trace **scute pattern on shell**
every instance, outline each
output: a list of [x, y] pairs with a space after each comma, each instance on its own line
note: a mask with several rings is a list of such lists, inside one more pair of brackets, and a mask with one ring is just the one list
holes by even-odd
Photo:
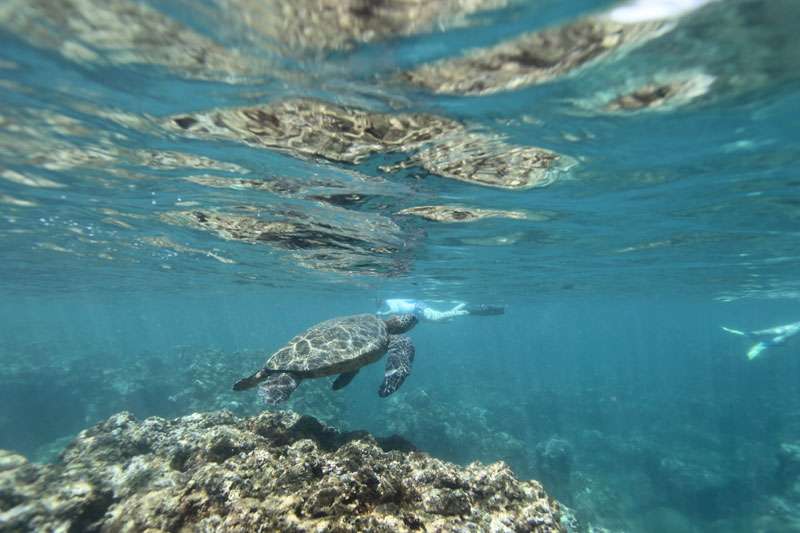
[[266, 363], [267, 368], [274, 370], [305, 372], [340, 364], [348, 361], [357, 362], [364, 359], [365, 365], [379, 351], [382, 355], [388, 345], [389, 339], [384, 321], [373, 313], [334, 318], [315, 325], [296, 336], [274, 354]]

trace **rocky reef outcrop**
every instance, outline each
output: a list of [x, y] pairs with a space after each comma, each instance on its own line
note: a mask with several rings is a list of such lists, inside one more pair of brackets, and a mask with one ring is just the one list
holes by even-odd
[[573, 456], [573, 447], [569, 440], [556, 437], [551, 438], [538, 444], [535, 448], [534, 452], [536, 461], [537, 469], [543, 481], [549, 487], [555, 487], [559, 492], [563, 492], [566, 496], [572, 470]]
[[331, 532], [366, 531], [503, 531], [548, 533], [567, 531], [569, 517], [536, 481], [520, 481], [504, 463], [461, 467], [429, 457], [398, 436], [380, 440], [363, 431], [343, 433], [310, 417], [287, 411], [273, 411], [246, 418], [222, 411], [181, 417], [172, 421], [154, 417], [139, 421], [126, 411], [83, 431], [62, 453], [60, 465], [35, 464], [12, 452], [0, 452], [0, 524], [4, 531], [327, 531]]
[[762, 513], [755, 522], [758, 531], [772, 532], [800, 530], [800, 441], [781, 443], [776, 452], [773, 476], [776, 485], [774, 493], [766, 495], [760, 502]]

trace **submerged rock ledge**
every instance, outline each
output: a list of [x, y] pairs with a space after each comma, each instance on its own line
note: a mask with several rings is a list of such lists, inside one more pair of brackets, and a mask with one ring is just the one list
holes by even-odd
[[194, 414], [170, 421], [155, 417], [139, 421], [125, 411], [82, 432], [61, 454], [62, 465], [40, 465], [8, 451], [0, 451], [0, 525], [4, 531], [199, 531], [342, 532], [461, 531], [566, 532], [562, 510], [537, 481], [519, 481], [509, 467], [501, 462], [486, 466], [476, 463], [461, 467], [429, 457], [398, 436], [379, 440], [365, 432], [343, 433], [308, 416], [301, 416], [289, 411], [270, 411], [244, 419], [222, 410], [206, 414]]

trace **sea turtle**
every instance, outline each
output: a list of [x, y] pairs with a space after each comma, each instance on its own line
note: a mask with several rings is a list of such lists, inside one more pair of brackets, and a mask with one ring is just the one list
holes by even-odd
[[403, 334], [414, 327], [419, 321], [414, 314], [391, 315], [386, 321], [373, 314], [361, 314], [330, 319], [313, 326], [293, 338], [270, 357], [259, 371], [234, 383], [233, 390], [240, 391], [259, 386], [259, 394], [266, 404], [276, 405], [285, 402], [303, 379], [324, 377], [339, 374], [333, 385], [333, 389], [337, 390], [349, 384], [362, 367], [377, 361], [388, 352], [385, 375], [378, 392], [379, 396], [385, 397], [397, 390], [410, 373], [415, 351], [411, 339]]

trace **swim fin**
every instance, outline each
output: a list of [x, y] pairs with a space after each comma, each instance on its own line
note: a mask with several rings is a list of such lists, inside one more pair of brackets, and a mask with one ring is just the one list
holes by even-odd
[[505, 305], [493, 304], [468, 304], [464, 309], [471, 315], [497, 315], [504, 314], [505, 309]]
[[759, 342], [750, 349], [747, 354], [748, 359], [751, 360], [758, 356], [762, 351], [768, 347], [768, 344], [764, 342]]

